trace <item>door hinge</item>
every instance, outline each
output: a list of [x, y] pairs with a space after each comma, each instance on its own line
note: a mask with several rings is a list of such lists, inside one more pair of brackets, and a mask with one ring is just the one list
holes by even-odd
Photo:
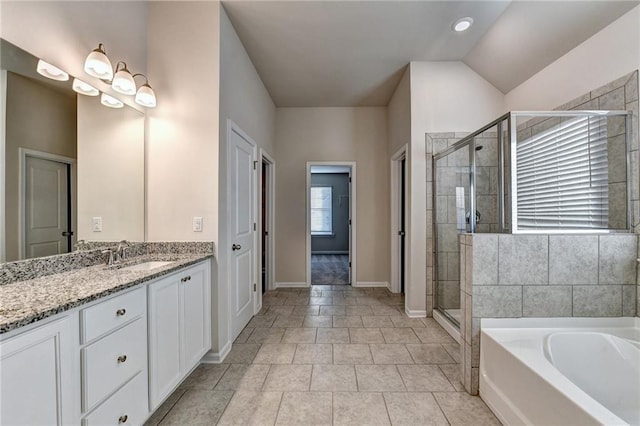
[[350, 176], [349, 178], [349, 183], [353, 182], [352, 181], [352, 179]]
[[257, 224], [255, 223], [253, 223], [253, 230], [256, 231], [257, 229]]
[[257, 167], [258, 161], [253, 161], [253, 169], [256, 170], [257, 170]]
[[350, 218], [348, 223], [349, 223], [350, 226], [352, 223], [351, 219]]
[[257, 290], [257, 285], [255, 282], [253, 285], [253, 291], [256, 292]]
[[352, 266], [352, 264], [350, 261], [349, 263], [349, 268], [353, 267]]

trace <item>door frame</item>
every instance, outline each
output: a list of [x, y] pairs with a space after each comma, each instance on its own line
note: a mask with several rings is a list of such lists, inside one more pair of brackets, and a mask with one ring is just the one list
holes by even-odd
[[[399, 293], [401, 289], [400, 279], [401, 275], [401, 271], [399, 266], [400, 258], [400, 245], [398, 235], [398, 231], [401, 226], [401, 188], [402, 190], [401, 173], [402, 169], [401, 162], [404, 158], [408, 163], [408, 145], [405, 144], [397, 151], [392, 156], [390, 161], [391, 169], [391, 198], [391, 227], [390, 231], [391, 251], [391, 277], [390, 290], [394, 293]], [[408, 285], [407, 281], [408, 275], [408, 270], [407, 265], [408, 251], [407, 238], [405, 238], [405, 262], [404, 267], [405, 271], [405, 295]], [[408, 192], [408, 166], [405, 169], [405, 191]], [[407, 198], [405, 195], [405, 225], [408, 223], [408, 217]], [[405, 226], [405, 232], [408, 231]]]
[[[235, 132], [248, 142], [252, 147], [253, 176], [252, 181], [253, 192], [252, 197], [253, 202], [252, 215], [252, 220], [256, 225], [258, 204], [257, 175], [257, 143], [234, 122], [230, 119], [227, 119], [226, 162], [226, 204], [227, 228], [226, 233], [227, 247], [221, 248], [227, 253], [226, 266], [227, 272], [228, 290], [227, 301], [230, 308], [233, 306], [233, 291], [232, 284], [230, 280], [232, 263], [232, 256], [229, 254], [231, 249], [230, 246], [233, 240], [231, 227], [229, 226], [231, 219], [231, 179], [233, 172], [229, 159], [231, 154], [230, 147], [230, 143], [233, 131]], [[257, 246], [258, 248], [257, 225], [253, 232], [252, 245], [253, 254], [252, 259], [252, 280], [257, 289], [257, 279], [258, 272], [257, 267], [258, 261]], [[233, 312], [228, 311], [228, 334], [232, 343], [235, 339], [233, 328]], [[253, 315], [257, 314], [256, 307], [256, 295], [257, 291], [253, 291]]]
[[[6, 226], [5, 206], [6, 170], [4, 167], [6, 159], [5, 156], [6, 148], [6, 144], [5, 140], [6, 136], [6, 125], [1, 132], [0, 130], [0, 162], [3, 166], [3, 170], [0, 174], [0, 263], [4, 263], [6, 260], [6, 234], [5, 230]], [[0, 123], [6, 123], [7, 70], [0, 70]]]
[[[76, 159], [59, 155], [20, 147], [19, 150], [19, 201], [18, 205], [19, 209], [18, 217], [19, 239], [19, 256], [20, 260], [26, 259], [26, 224], [25, 220], [26, 208], [26, 158], [29, 157], [58, 162], [69, 165], [69, 176], [70, 190], [67, 196], [70, 198], [71, 211], [68, 212], [69, 216], [69, 220], [73, 225], [74, 221], [73, 212], [76, 211], [74, 190], [75, 186], [76, 164]], [[76, 230], [72, 230], [75, 236]], [[72, 236], [72, 243], [74, 238]]]
[[[267, 229], [269, 233], [269, 237], [267, 241], [267, 282], [265, 287], [267, 291], [275, 289], [275, 189], [276, 185], [275, 176], [276, 161], [263, 149], [259, 148], [259, 169], [257, 175], [257, 179], [261, 182], [264, 163], [268, 163], [267, 172]], [[258, 199], [257, 206], [258, 216], [257, 220], [258, 226], [257, 238], [259, 247], [258, 254], [261, 254], [263, 249], [261, 236], [263, 231], [262, 226], [262, 212], [261, 208], [262, 202], [262, 191], [258, 189]], [[257, 314], [262, 307], [262, 295], [261, 286], [258, 286], [255, 313]], [[258, 264], [258, 276], [262, 277], [262, 256], [257, 254]]]
[[310, 208], [311, 200], [311, 170], [312, 166], [347, 166], [351, 168], [350, 175], [351, 179], [350, 186], [350, 200], [349, 200], [351, 224], [349, 242], [350, 240], [351, 282], [351, 287], [357, 287], [357, 262], [356, 249], [357, 243], [356, 234], [356, 198], [356, 186], [356, 162], [341, 162], [337, 161], [333, 162], [329, 161], [324, 162], [318, 161], [307, 161], [306, 178], [306, 203], [305, 207], [306, 213], [306, 287], [311, 287], [311, 212]]

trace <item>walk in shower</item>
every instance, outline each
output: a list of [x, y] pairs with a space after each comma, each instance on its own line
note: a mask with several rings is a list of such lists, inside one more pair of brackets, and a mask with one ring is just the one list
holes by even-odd
[[[632, 156], [630, 152], [631, 113], [627, 111], [552, 111], [548, 112], [511, 112], [473, 133], [447, 146], [443, 146], [443, 140], [434, 141], [433, 173], [434, 231], [434, 260], [435, 308], [457, 326], [460, 321], [460, 268], [459, 235], [465, 233], [539, 233], [628, 232], [632, 224], [629, 179]], [[637, 168], [637, 160], [632, 167]]]

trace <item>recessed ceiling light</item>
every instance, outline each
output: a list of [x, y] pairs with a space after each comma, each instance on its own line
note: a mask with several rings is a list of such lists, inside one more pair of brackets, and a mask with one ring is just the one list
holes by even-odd
[[462, 32], [470, 28], [474, 22], [472, 18], [470, 17], [465, 17], [456, 21], [452, 26], [452, 30], [458, 32]]

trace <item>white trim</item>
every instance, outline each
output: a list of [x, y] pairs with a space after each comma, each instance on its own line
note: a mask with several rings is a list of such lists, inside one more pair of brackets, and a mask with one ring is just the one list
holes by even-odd
[[[394, 293], [400, 293], [401, 289], [400, 280], [400, 270], [399, 266], [400, 258], [400, 246], [398, 232], [401, 225], [400, 213], [402, 209], [399, 209], [401, 198], [400, 194], [402, 185], [400, 177], [401, 169], [400, 163], [403, 159], [407, 160], [407, 154], [408, 146], [405, 144], [391, 156], [390, 164], [391, 176], [390, 174], [391, 181], [390, 185], [391, 191], [390, 201], [391, 217], [390, 225], [391, 257], [391, 270], [390, 291]], [[405, 237], [405, 294], [407, 283], [407, 264], [406, 260], [408, 256], [407, 240]], [[409, 210], [405, 207], [405, 224], [408, 224], [406, 216]], [[408, 182], [407, 177], [407, 169], [405, 169], [405, 186]]]
[[[19, 239], [18, 243], [20, 260], [26, 259], [26, 229], [25, 218], [26, 208], [25, 204], [26, 194], [26, 157], [29, 157], [58, 162], [70, 165], [69, 175], [70, 185], [70, 191], [67, 195], [71, 201], [71, 211], [67, 213], [72, 216], [70, 217], [72, 225], [75, 220], [74, 213], [76, 210], [74, 189], [76, 186], [75, 178], [76, 174], [76, 159], [59, 155], [20, 147], [18, 148], [19, 156], [19, 192], [18, 196], [19, 200], [18, 206], [19, 210], [18, 221]], [[70, 252], [73, 247], [69, 247]]]
[[[266, 291], [271, 290], [275, 288], [275, 200], [276, 174], [275, 172], [276, 162], [263, 148], [259, 148], [259, 172], [257, 178], [260, 183], [262, 178], [262, 173], [265, 161], [269, 166], [267, 169], [267, 192], [268, 196], [267, 205], [267, 229], [269, 233], [267, 243], [267, 276]], [[263, 231], [262, 226], [262, 216], [261, 212], [262, 200], [261, 184], [257, 188], [258, 197], [257, 208], [257, 215], [258, 233], [257, 237], [259, 250], [257, 257], [258, 268], [257, 266], [258, 277], [262, 277], [262, 259], [260, 255], [262, 248], [262, 240], [260, 237]], [[258, 302], [255, 313], [259, 312], [262, 306], [262, 294], [261, 289], [257, 292]]]
[[275, 284], [275, 288], [305, 288], [310, 286], [305, 282], [276, 282]]
[[408, 309], [405, 305], [405, 313], [408, 317], [413, 318], [423, 318], [427, 317], [426, 312], [426, 310], [412, 310]]
[[217, 364], [222, 363], [231, 350], [232, 346], [232, 342], [228, 341], [219, 352], [210, 351], [205, 354], [199, 363], [206, 364]]
[[[237, 125], [231, 119], [227, 119], [226, 162], [227, 162], [226, 175], [227, 180], [226, 184], [227, 214], [227, 225], [231, 222], [231, 201], [230, 203], [232, 174], [231, 163], [229, 160], [230, 153], [229, 149], [232, 132], [234, 132], [247, 141], [252, 147], [252, 162], [257, 161], [257, 143]], [[257, 216], [257, 201], [258, 197], [257, 184], [257, 168], [255, 167], [253, 175], [252, 201], [253, 201], [252, 221], [255, 223]], [[258, 243], [257, 232], [253, 232], [253, 254], [252, 283], [257, 284], [257, 276], [258, 272], [257, 267], [257, 251]], [[233, 335], [233, 312], [229, 312], [228, 317], [228, 334], [233, 342], [237, 336]], [[228, 285], [227, 303], [229, 307], [233, 307], [232, 298], [233, 292], [231, 286], [231, 281]], [[227, 256], [226, 264], [227, 270], [227, 278], [229, 281], [231, 268], [232, 256]], [[227, 239], [228, 245], [230, 245], [232, 240], [232, 231], [231, 226], [227, 226]], [[257, 291], [253, 291], [252, 300], [253, 298], [254, 316], [257, 311], [256, 295]], [[227, 247], [222, 250], [229, 250], [229, 247]]]
[[306, 169], [306, 203], [305, 207], [306, 223], [306, 287], [311, 287], [311, 234], [310, 205], [311, 171], [312, 166], [349, 166], [350, 170], [349, 174], [351, 181], [349, 185], [350, 189], [350, 218], [351, 222], [350, 233], [350, 251], [351, 273], [351, 283], [357, 283], [357, 279], [356, 248], [357, 244], [356, 237], [356, 219], [357, 215], [356, 208], [356, 201], [357, 197], [356, 190], [357, 186], [356, 181], [356, 162], [322, 162], [308, 161]]
[[7, 86], [7, 70], [0, 70], [0, 93], [2, 94], [0, 97], [0, 121], [3, 125], [2, 129], [0, 132], [0, 165], [2, 165], [2, 169], [0, 172], [0, 263], [4, 263], [6, 260], [6, 253], [5, 210], [5, 179], [6, 169], [5, 164], [6, 141], [5, 143], [6, 133], [6, 108]]
[[312, 251], [312, 255], [347, 255], [350, 253], [347, 251]]
[[459, 329], [458, 329], [439, 312], [435, 308], [433, 311], [433, 318], [457, 343], [461, 344], [461, 338]]
[[380, 287], [389, 288], [389, 283], [385, 281], [383, 282], [357, 282], [352, 286], [355, 287]]

